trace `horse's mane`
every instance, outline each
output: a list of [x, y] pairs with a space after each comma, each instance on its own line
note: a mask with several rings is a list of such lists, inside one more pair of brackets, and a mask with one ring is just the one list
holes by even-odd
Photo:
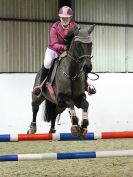
[[69, 48], [72, 41], [74, 37], [76, 32], [79, 30], [77, 26], [74, 30], [71, 30], [65, 38], [64, 41], [65, 39], [65, 44], [68, 45], [68, 49]]

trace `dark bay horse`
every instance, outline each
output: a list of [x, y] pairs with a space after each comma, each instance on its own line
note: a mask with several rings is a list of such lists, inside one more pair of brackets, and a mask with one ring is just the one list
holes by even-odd
[[[33, 93], [32, 94], [32, 101], [33, 119], [30, 126], [30, 130], [28, 130], [28, 133], [35, 133], [36, 131], [36, 121], [37, 113], [39, 109], [39, 105], [45, 100], [45, 110], [44, 117], [45, 115], [45, 120], [49, 122], [51, 121], [51, 126], [50, 133], [54, 133], [55, 131], [55, 125], [56, 117], [61, 113], [67, 108], [69, 108], [69, 111], [72, 123], [71, 130], [72, 133], [77, 136], [85, 136], [87, 133], [87, 128], [89, 124], [88, 115], [88, 110], [89, 104], [87, 100], [86, 101], [85, 88], [85, 76], [84, 67], [87, 63], [88, 70], [92, 67], [91, 60], [92, 42], [91, 37], [90, 35], [94, 28], [94, 25], [87, 30], [88, 29], [79, 29], [75, 30], [68, 52], [68, 55], [61, 59], [60, 60], [57, 69], [55, 77], [53, 86], [52, 86], [55, 93], [55, 98], [54, 100], [49, 92], [47, 80], [46, 81], [42, 88], [41, 93], [39, 96]], [[75, 106], [82, 109], [82, 119], [81, 123], [80, 123], [75, 111]], [[39, 71], [36, 77], [34, 87], [38, 85], [39, 73]]]

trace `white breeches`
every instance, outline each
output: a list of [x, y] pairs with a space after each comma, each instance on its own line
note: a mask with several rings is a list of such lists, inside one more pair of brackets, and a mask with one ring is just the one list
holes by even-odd
[[44, 62], [44, 66], [46, 69], [50, 69], [52, 65], [53, 60], [58, 57], [57, 53], [51, 49], [47, 48], [45, 53]]

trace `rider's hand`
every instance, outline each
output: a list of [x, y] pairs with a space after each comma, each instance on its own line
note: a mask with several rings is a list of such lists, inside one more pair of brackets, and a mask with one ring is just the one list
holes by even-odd
[[66, 51], [67, 50], [67, 46], [65, 45], [61, 45], [61, 50]]
[[67, 56], [67, 51], [64, 51], [60, 56], [61, 58], [65, 58], [63, 57]]

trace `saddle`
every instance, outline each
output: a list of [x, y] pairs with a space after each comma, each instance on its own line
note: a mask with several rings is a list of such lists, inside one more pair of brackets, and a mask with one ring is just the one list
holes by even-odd
[[48, 75], [44, 83], [48, 89], [50, 95], [54, 103], [55, 101], [56, 103], [56, 94], [54, 90], [53, 85], [55, 78], [56, 72], [62, 58], [63, 58], [68, 54], [66, 53], [61, 56], [57, 58], [56, 57], [52, 65], [52, 66], [49, 71]]
[[59, 60], [60, 59], [56, 58], [53, 63], [52, 66], [49, 71], [46, 81], [47, 84], [47, 82], [50, 83], [52, 86], [55, 78], [55, 76], [56, 72], [59, 65]]
[[66, 57], [67, 56], [67, 52], [66, 51], [64, 52], [57, 58], [56, 57], [52, 65], [52, 66], [49, 71], [46, 82], [49, 82], [52, 86], [55, 78], [55, 76], [56, 72], [62, 58]]

